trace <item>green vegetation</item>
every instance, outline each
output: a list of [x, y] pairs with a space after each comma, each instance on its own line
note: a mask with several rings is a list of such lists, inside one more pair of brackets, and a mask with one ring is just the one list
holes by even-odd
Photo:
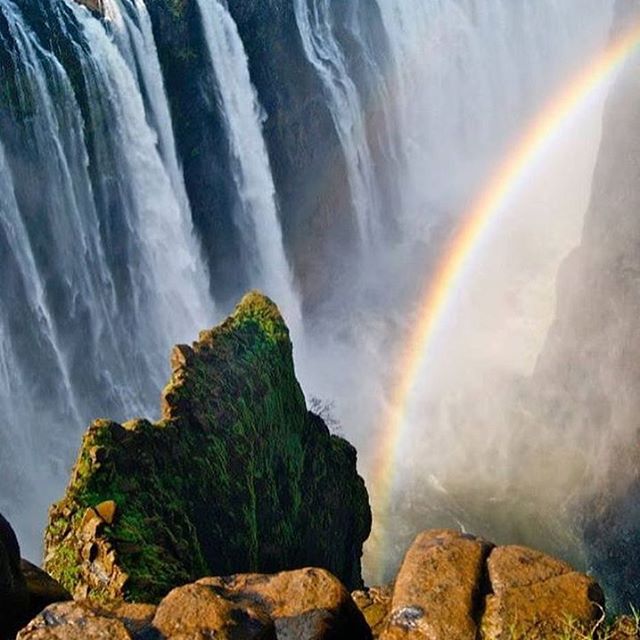
[[[607, 620], [604, 611], [601, 619], [591, 628], [585, 629], [572, 620], [568, 620], [560, 632], [541, 635], [539, 637], [545, 640], [632, 640], [640, 637], [640, 611], [631, 605], [631, 615], [615, 619]], [[516, 624], [510, 630], [510, 640], [536, 640], [529, 634], [519, 632]]]
[[[155, 424], [140, 419], [123, 425], [104, 420], [94, 422], [86, 433], [65, 498], [52, 509], [47, 534], [47, 569], [71, 591], [88, 584], [88, 597], [121, 596], [133, 601], [156, 601], [175, 586], [204, 576], [253, 571], [269, 572], [312, 564], [328, 568], [352, 588], [360, 584], [360, 552], [370, 528], [370, 514], [365, 485], [355, 472], [355, 449], [330, 433], [320, 418], [306, 411], [305, 400], [294, 374], [289, 333], [275, 305], [258, 293], [247, 294], [232, 316], [216, 329], [202, 332], [193, 347], [177, 346], [172, 355], [173, 375], [163, 394], [163, 419]], [[117, 511], [114, 523], [99, 525], [83, 523], [87, 510], [109, 500], [116, 501]], [[97, 540], [94, 548], [88, 548], [86, 539]]]

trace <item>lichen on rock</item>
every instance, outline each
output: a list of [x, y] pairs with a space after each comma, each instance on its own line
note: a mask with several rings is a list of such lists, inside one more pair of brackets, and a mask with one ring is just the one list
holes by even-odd
[[352, 589], [361, 585], [360, 556], [372, 522], [365, 485], [356, 470], [356, 451], [347, 441], [330, 434], [322, 419], [307, 410], [304, 396], [295, 376], [289, 332], [275, 304], [255, 291], [245, 296], [232, 315], [218, 327], [202, 332], [193, 346], [179, 345], [172, 350], [172, 376], [162, 395], [162, 419], [155, 423], [140, 419], [123, 424], [97, 419], [87, 430], [64, 498], [51, 508], [46, 537], [46, 569], [75, 595], [100, 601], [121, 597], [129, 601], [155, 602], [174, 587], [205, 576], [247, 572], [269, 573], [311, 565], [328, 569]]

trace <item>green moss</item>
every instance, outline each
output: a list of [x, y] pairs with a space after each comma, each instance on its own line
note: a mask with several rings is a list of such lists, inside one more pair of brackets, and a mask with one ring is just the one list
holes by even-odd
[[79, 562], [77, 556], [76, 551], [70, 544], [63, 544], [58, 547], [52, 557], [49, 559], [47, 564], [48, 570], [70, 593], [74, 592], [79, 580], [80, 574]]
[[[86, 433], [66, 496], [53, 512], [47, 541], [54, 558], [77, 533], [78, 523], [68, 532], [65, 513], [80, 514], [108, 499], [117, 502], [117, 518], [101, 534], [116, 551], [118, 567], [129, 577], [121, 595], [130, 600], [156, 601], [173, 587], [203, 576], [252, 571], [272, 571], [312, 564], [330, 569], [351, 586], [358, 586], [360, 549], [370, 530], [370, 517], [366, 490], [355, 469], [355, 451], [347, 444], [332, 438], [321, 419], [307, 412], [304, 397], [295, 376], [288, 330], [274, 303], [254, 291], [243, 298], [233, 315], [218, 327], [200, 334], [200, 340], [190, 348], [181, 346], [171, 379], [164, 391], [164, 419], [155, 424], [140, 419], [123, 425], [104, 420], [94, 422]], [[65, 585], [75, 586], [80, 579], [94, 580], [90, 567], [81, 566], [82, 572], [67, 576]], [[72, 558], [65, 554], [65, 562], [46, 564], [55, 577], [62, 575]], [[102, 584], [90, 585], [90, 596], [100, 592]]]

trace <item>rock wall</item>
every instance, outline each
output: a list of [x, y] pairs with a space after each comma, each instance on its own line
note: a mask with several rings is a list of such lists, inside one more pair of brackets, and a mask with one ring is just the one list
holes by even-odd
[[162, 419], [155, 424], [141, 418], [121, 425], [104, 419], [94, 422], [86, 433], [64, 498], [51, 509], [46, 536], [46, 569], [76, 596], [98, 599], [122, 596], [131, 601], [155, 602], [175, 586], [204, 576], [258, 571], [266, 573], [312, 565], [328, 569], [352, 589], [361, 583], [360, 556], [372, 522], [364, 481], [356, 473], [356, 450], [346, 441], [330, 434], [322, 419], [306, 410], [304, 397], [295, 376], [288, 330], [274, 303], [255, 292], [242, 299], [232, 316], [216, 328], [203, 332], [193, 346], [178, 345], [171, 355], [173, 374], [162, 395]]
[[[307, 304], [312, 305], [328, 294], [333, 276], [343, 273], [347, 258], [355, 246], [355, 229], [345, 160], [317, 73], [306, 59], [297, 27], [292, 2], [280, 0], [260, 3], [233, 0], [227, 4], [237, 26], [247, 54], [251, 79], [264, 112], [264, 133], [280, 210], [285, 246]], [[237, 228], [232, 219], [238, 204], [233, 169], [224, 159], [229, 157], [225, 123], [217, 102], [218, 89], [206, 53], [200, 14], [195, 0], [160, 0], [148, 4], [170, 104], [178, 149], [183, 165], [186, 186], [197, 231], [210, 266], [212, 286], [217, 300], [228, 299], [247, 287]], [[315, 239], [312, 252], [307, 241], [311, 232]]]
[[[533, 384], [537, 397], [533, 405], [544, 408], [540, 421], [557, 429], [558, 440], [566, 434], [576, 443], [587, 462], [582, 465], [583, 480], [575, 506], [578, 528], [583, 539], [588, 563], [609, 594], [616, 594], [617, 605], [625, 607], [640, 600], [640, 566], [637, 561], [640, 538], [640, 467], [638, 463], [638, 439], [640, 435], [640, 324], [637, 319], [640, 308], [640, 189], [640, 62], [636, 55], [628, 63], [614, 86], [605, 110], [602, 142], [593, 180], [591, 200], [584, 227], [582, 242], [564, 262], [558, 279], [556, 316], [536, 368]], [[621, 0], [618, 4], [613, 37], [640, 19], [640, 2]]]

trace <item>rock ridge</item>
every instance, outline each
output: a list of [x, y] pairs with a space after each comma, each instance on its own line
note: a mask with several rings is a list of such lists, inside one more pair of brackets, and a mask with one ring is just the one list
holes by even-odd
[[362, 545], [370, 532], [371, 518], [366, 489], [356, 470], [356, 451], [348, 442], [331, 434], [321, 418], [307, 410], [304, 396], [295, 376], [289, 332], [275, 304], [257, 291], [247, 294], [230, 317], [214, 329], [201, 332], [197, 342], [175, 347], [171, 356], [172, 376], [162, 395], [162, 418], [156, 424], [140, 418], [123, 424], [107, 420], [95, 420], [86, 433], [64, 498], [52, 507], [46, 534], [46, 569], [78, 598], [156, 602], [174, 587], [205, 576], [249, 572], [269, 573], [308, 566], [325, 567], [352, 589], [361, 585], [360, 564]]

